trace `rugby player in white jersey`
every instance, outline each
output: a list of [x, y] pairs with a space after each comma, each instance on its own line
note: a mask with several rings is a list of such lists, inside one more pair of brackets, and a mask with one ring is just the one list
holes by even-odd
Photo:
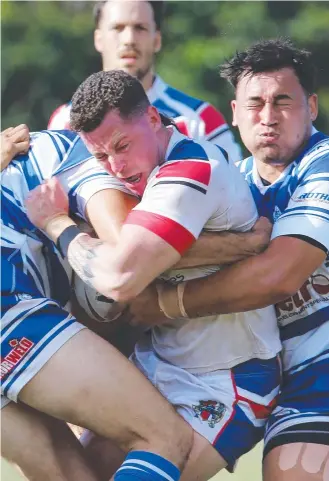
[[[160, 112], [174, 119], [177, 126], [182, 133], [196, 139], [203, 139], [218, 144], [226, 150], [231, 161], [241, 160], [241, 150], [234, 137], [222, 114], [210, 104], [190, 96], [166, 84], [154, 71], [155, 54], [161, 50], [161, 30], [164, 1], [98, 1], [94, 8], [94, 17], [95, 23], [94, 42], [95, 48], [100, 54], [102, 58], [103, 70], [119, 69], [137, 77], [141, 81], [151, 103], [157, 107]], [[69, 122], [71, 102], [58, 107], [52, 115], [48, 125], [48, 129], [66, 129], [71, 127]]]
[[[30, 480], [96, 481], [99, 477], [89, 467], [80, 444], [63, 420], [87, 427], [115, 441], [129, 454], [125, 463], [113, 478], [117, 480], [178, 480], [191, 446], [192, 431], [173, 409], [131, 364], [108, 343], [81, 325], [68, 311], [71, 269], [50, 240], [29, 222], [24, 206], [25, 198], [32, 189], [53, 175], [57, 175], [68, 192], [72, 211], [79, 214], [76, 192], [84, 193], [88, 199], [99, 190], [96, 179], [105, 173], [97, 167], [93, 169], [91, 156], [78, 136], [72, 132], [44, 132], [32, 134], [31, 147], [26, 155], [19, 155], [1, 174], [1, 312], [2, 316], [1, 361], [2, 455], [20, 466], [25, 476]], [[12, 153], [24, 151], [28, 142], [26, 126], [3, 132], [2, 162], [6, 162]], [[137, 476], [133, 475], [132, 463], [141, 465]]]
[[[68, 214], [67, 196], [58, 182], [45, 183], [31, 193], [26, 203], [30, 220], [63, 246], [69, 262], [83, 280], [105, 295], [121, 302], [130, 301], [161, 273], [163, 280], [183, 285], [181, 280], [208, 275], [220, 268], [216, 266], [166, 271], [177, 262], [200, 234], [203, 227], [210, 231], [234, 230], [244, 232], [251, 228], [257, 218], [257, 212], [247, 185], [234, 165], [228, 162], [221, 148], [208, 142], [198, 143], [182, 135], [172, 126], [165, 127], [156, 108], [151, 106], [140, 81], [122, 71], [95, 73], [79, 87], [72, 100], [71, 124], [80, 134], [88, 148], [109, 174], [104, 189], [108, 188], [108, 181], [113, 175], [113, 188], [118, 189], [118, 179], [123, 183], [120, 189], [136, 193], [142, 200], [128, 216], [122, 227], [116, 246], [81, 233]], [[183, 309], [175, 320], [168, 311], [167, 323], [146, 335], [137, 345], [132, 359], [135, 364], [157, 387], [194, 429], [194, 442], [190, 460], [183, 474], [183, 480], [207, 480], [225, 466], [232, 469], [236, 460], [262, 438], [266, 418], [272, 407], [279, 389], [280, 371], [277, 355], [280, 347], [274, 310], [271, 306], [265, 309], [244, 314], [186, 320]], [[159, 303], [167, 303], [162, 291], [165, 284], [158, 282]], [[109, 463], [112, 452], [110, 448], [106, 455]]]
[[[236, 96], [232, 103], [235, 124], [239, 127], [242, 139], [252, 155], [240, 164], [240, 169], [250, 186], [260, 214], [268, 216], [274, 223], [272, 241], [264, 253], [228, 268], [206, 279], [187, 283], [182, 302], [189, 316], [244, 311], [275, 303], [283, 347], [283, 385], [277, 406], [269, 417], [265, 434], [264, 481], [327, 481], [329, 477], [329, 266], [328, 258], [329, 238], [329, 138], [311, 125], [317, 116], [318, 106], [315, 91], [315, 69], [310, 53], [296, 48], [287, 40], [274, 40], [257, 43], [244, 52], [240, 52], [222, 68], [222, 75], [234, 86]], [[144, 322], [158, 320], [163, 316], [159, 309], [155, 288], [146, 290], [130, 307]], [[174, 307], [178, 297], [169, 287], [166, 298], [174, 300], [164, 307], [174, 315], [180, 312]]]

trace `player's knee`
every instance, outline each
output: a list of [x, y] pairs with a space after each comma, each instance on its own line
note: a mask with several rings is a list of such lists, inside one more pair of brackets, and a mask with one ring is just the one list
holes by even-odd
[[191, 451], [193, 443], [193, 430], [181, 417], [177, 415], [171, 421], [163, 422], [159, 422], [157, 429], [151, 428], [142, 436], [137, 436], [132, 441], [128, 449], [128, 451], [141, 449], [158, 453], [166, 458], [170, 460], [180, 468], [182, 468], [185, 464]]

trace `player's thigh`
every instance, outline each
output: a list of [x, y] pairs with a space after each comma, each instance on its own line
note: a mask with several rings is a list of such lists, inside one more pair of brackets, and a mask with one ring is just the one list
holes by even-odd
[[270, 451], [265, 457], [263, 467], [263, 473], [264, 481], [329, 481], [329, 445], [325, 445], [309, 443], [297, 442], [289, 444], [278, 446]]
[[328, 382], [329, 360], [324, 356], [319, 356], [307, 364], [304, 359], [303, 368], [294, 372], [285, 374], [283, 387], [278, 399], [277, 405], [268, 419], [264, 440], [264, 476], [266, 481], [280, 480], [287, 481], [303, 480], [316, 481], [326, 479], [329, 475], [329, 386]]
[[191, 436], [189, 428], [159, 393], [131, 363], [111, 345], [87, 329], [84, 329], [68, 340], [51, 358], [20, 392], [19, 399], [39, 410], [92, 430], [101, 435], [118, 441], [121, 446], [130, 449], [131, 441], [137, 439], [150, 440], [158, 446], [173, 443], [173, 450], [181, 440], [181, 447], [176, 451], [189, 452], [188, 444]]
[[10, 402], [1, 410], [1, 436], [2, 440], [1, 447], [1, 455], [11, 462], [20, 467], [26, 478], [43, 481], [56, 479], [61, 480], [72, 480], [95, 481], [95, 477], [85, 460], [84, 450], [69, 428], [64, 422], [54, 419], [27, 406]]

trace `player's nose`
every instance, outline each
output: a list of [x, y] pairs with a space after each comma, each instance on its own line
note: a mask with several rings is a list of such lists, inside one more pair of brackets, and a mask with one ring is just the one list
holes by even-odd
[[113, 173], [115, 175], [121, 174], [122, 177], [126, 166], [126, 162], [123, 157], [109, 157], [108, 161], [109, 161], [110, 166]]

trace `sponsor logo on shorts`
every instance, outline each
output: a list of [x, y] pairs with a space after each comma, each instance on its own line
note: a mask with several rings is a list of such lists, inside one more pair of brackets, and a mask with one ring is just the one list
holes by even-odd
[[214, 428], [217, 423], [223, 418], [226, 408], [224, 404], [220, 402], [208, 400], [209, 401], [200, 401], [198, 405], [192, 405], [192, 407], [196, 417], [204, 421], [208, 422], [209, 427]]
[[14, 368], [22, 359], [31, 350], [35, 343], [24, 337], [19, 340], [17, 339], [13, 339], [9, 341], [9, 344], [12, 348], [8, 354], [1, 359], [1, 374], [0, 379], [1, 379], [10, 373]]

